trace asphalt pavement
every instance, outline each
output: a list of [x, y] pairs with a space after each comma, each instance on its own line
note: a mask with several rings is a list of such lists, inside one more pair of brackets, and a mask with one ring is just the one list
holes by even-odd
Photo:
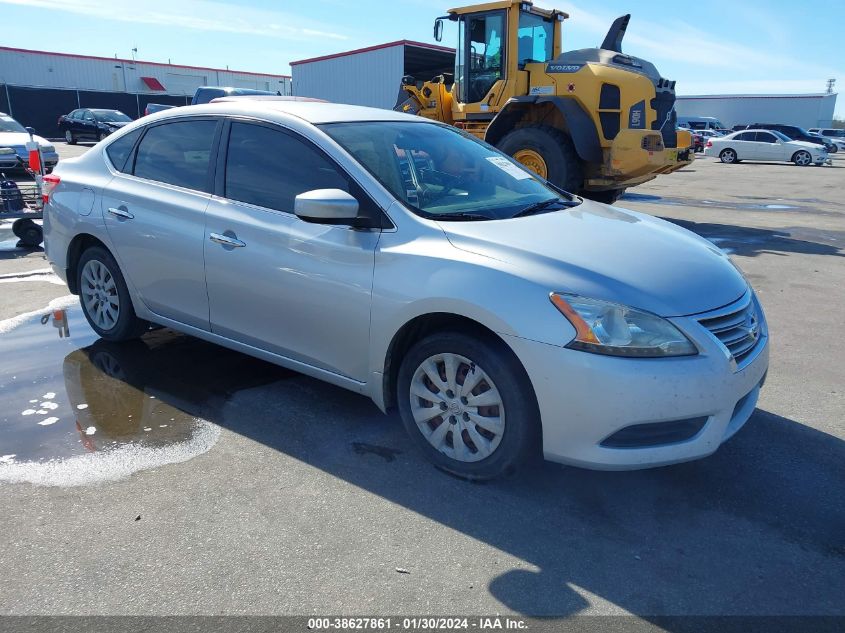
[[[437, 471], [417, 454], [395, 415], [383, 416], [367, 398], [167, 330], [152, 332], [140, 345], [116, 346], [97, 341], [73, 307], [68, 312], [70, 335], [60, 339], [47, 308], [70, 305], [39, 251], [15, 249], [6, 225], [0, 225], [0, 582], [0, 614], [528, 614], [532, 615], [633, 614], [648, 619], [663, 615], [845, 615], [845, 336], [845, 159], [823, 168], [747, 163], [726, 166], [707, 158], [631, 191], [618, 205], [664, 217], [703, 235], [728, 252], [754, 285], [766, 310], [771, 334], [771, 369], [756, 412], [744, 428], [712, 457], [691, 463], [637, 472], [597, 472], [545, 463], [534, 463], [517, 477], [488, 484], [470, 484]], [[117, 459], [105, 464], [99, 442], [115, 444]], [[27, 454], [2, 461], [13, 441]], [[57, 144], [62, 155], [81, 150]]]

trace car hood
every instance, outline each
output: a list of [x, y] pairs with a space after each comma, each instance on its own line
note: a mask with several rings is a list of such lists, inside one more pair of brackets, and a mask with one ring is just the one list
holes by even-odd
[[710, 242], [676, 225], [648, 215], [585, 200], [582, 204], [574, 208], [508, 220], [439, 223], [449, 240], [456, 248], [502, 261], [514, 267], [518, 274], [548, 286], [549, 291], [562, 291], [624, 304], [668, 317], [701, 313], [729, 304], [743, 295], [748, 287], [747, 282], [725, 254]]
[[[0, 135], [0, 146], [5, 147], [23, 146], [30, 140], [29, 133], [9, 132], [2, 132]], [[52, 145], [47, 140], [35, 134], [34, 139], [42, 146]]]
[[108, 127], [121, 128], [127, 125], [133, 121], [101, 121], [100, 124], [108, 126]]
[[824, 149], [823, 143], [820, 138], [819, 143], [804, 141], [791, 141], [788, 143], [792, 146], [795, 146], [806, 149], [811, 149], [820, 150]]

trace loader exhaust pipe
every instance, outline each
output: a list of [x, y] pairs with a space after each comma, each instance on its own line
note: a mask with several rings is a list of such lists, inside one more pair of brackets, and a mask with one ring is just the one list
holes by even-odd
[[631, 15], [627, 14], [614, 20], [600, 48], [620, 53], [622, 53], [621, 46]]

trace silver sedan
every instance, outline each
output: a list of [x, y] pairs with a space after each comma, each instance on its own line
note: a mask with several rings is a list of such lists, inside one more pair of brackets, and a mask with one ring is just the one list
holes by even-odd
[[51, 179], [45, 218], [45, 248], [53, 268], [79, 297], [90, 326], [103, 338], [117, 341], [141, 336], [154, 322], [270, 361], [369, 396], [384, 412], [396, 408], [415, 443], [439, 467], [468, 478], [486, 479], [510, 472], [536, 453], [555, 461], [603, 469], [628, 469], [668, 464], [707, 456], [742, 427], [753, 411], [768, 368], [768, 332], [762, 308], [745, 278], [718, 248], [688, 231], [649, 216], [584, 200], [544, 182], [502, 153], [455, 128], [394, 112], [324, 103], [264, 100], [179, 108], [149, 116], [118, 131], [83, 156], [60, 163]]

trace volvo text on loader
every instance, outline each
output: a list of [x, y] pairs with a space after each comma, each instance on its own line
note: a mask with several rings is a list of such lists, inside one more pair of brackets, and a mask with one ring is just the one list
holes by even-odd
[[626, 189], [688, 165], [693, 159], [691, 134], [676, 130], [674, 81], [662, 78], [650, 62], [622, 53], [621, 44], [631, 15], [616, 19], [600, 47], [561, 53], [561, 26], [568, 15], [562, 11], [538, 9], [530, 1], [504, 0], [454, 9], [435, 21], [434, 37], [441, 41], [444, 20], [456, 21], [458, 29], [454, 82], [448, 74], [418, 84], [414, 77], [404, 77], [396, 109], [452, 124], [492, 144], [555, 185], [604, 202], [614, 202]]

